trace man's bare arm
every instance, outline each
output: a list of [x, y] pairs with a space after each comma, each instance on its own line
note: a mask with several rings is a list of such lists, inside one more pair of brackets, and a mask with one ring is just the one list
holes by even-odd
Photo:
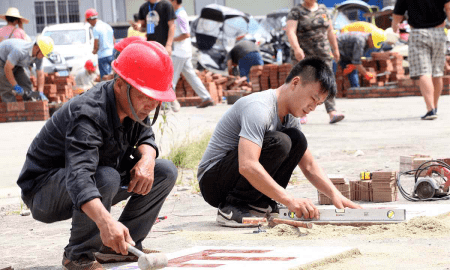
[[[397, 33], [399, 30], [399, 24], [404, 20], [404, 16], [402, 15], [393, 14], [392, 17], [392, 28], [394, 33]], [[448, 17], [448, 14], [447, 15]]]
[[320, 191], [330, 198], [335, 206], [340, 209], [345, 207], [356, 208], [361, 208], [360, 206], [352, 202], [343, 196], [325, 174], [315, 160], [308, 148], [300, 161], [298, 165], [307, 179]]

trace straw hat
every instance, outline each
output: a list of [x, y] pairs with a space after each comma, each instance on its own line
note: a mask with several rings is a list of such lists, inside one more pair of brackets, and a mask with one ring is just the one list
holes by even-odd
[[6, 16], [8, 16], [18, 18], [22, 20], [22, 22], [26, 24], [29, 23], [29, 20], [21, 16], [18, 9], [13, 7], [10, 7], [5, 14], [0, 15], [0, 19], [6, 20]]

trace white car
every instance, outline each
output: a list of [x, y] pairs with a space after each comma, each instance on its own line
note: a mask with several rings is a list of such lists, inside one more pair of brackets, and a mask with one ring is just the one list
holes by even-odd
[[43, 29], [42, 35], [49, 36], [53, 39], [55, 44], [54, 49], [54, 53], [50, 58], [51, 62], [47, 59], [44, 60], [44, 72], [53, 72], [63, 68], [64, 65], [67, 65], [72, 75], [76, 75], [78, 71], [84, 68], [85, 62], [90, 59], [97, 63], [97, 56], [92, 53], [94, 45], [94, 38], [92, 28], [89, 23], [81, 22], [77, 23], [67, 23], [48, 26]]

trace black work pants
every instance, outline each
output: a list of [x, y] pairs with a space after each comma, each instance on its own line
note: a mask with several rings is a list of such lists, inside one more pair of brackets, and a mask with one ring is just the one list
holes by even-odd
[[[244, 203], [251, 204], [268, 203], [270, 199], [252, 186], [239, 172], [238, 153], [237, 148], [228, 152], [227, 155], [204, 174], [200, 182], [200, 188], [205, 201], [214, 207], [218, 207], [220, 203], [227, 202], [234, 204]], [[299, 130], [295, 128], [289, 128], [281, 131], [267, 132], [264, 138], [260, 157], [259, 161], [266, 170], [278, 184], [284, 188], [287, 187], [293, 171], [300, 161], [304, 154], [307, 148], [307, 141], [303, 133]]]
[[[142, 249], [142, 241], [146, 238], [152, 227], [166, 198], [172, 189], [177, 179], [177, 169], [171, 161], [157, 158], [154, 170], [154, 182], [151, 191], [145, 196], [127, 192], [127, 190], [120, 187], [121, 178], [118, 171], [110, 167], [101, 166], [96, 169], [95, 177], [96, 185], [102, 197], [101, 200], [106, 209], [110, 211], [112, 205], [127, 199], [131, 196], [118, 221], [127, 227], [132, 238], [135, 242], [137, 248]], [[71, 260], [78, 260], [82, 255], [94, 259], [93, 253], [99, 250], [102, 244], [98, 228], [94, 222], [81, 210], [75, 209], [72, 201], [66, 189], [65, 168], [56, 170], [47, 183], [35, 195], [30, 206], [33, 217], [37, 220], [48, 223], [64, 220], [72, 218], [72, 225], [69, 243], [65, 248], [66, 257]]]

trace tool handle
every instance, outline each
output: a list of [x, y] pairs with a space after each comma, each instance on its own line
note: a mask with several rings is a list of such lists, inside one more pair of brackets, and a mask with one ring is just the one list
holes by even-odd
[[145, 255], [145, 253], [144, 253], [130, 244], [128, 244], [127, 247], [128, 252], [130, 252], [137, 256], [138, 257]]
[[272, 221], [277, 224], [285, 224], [290, 225], [296, 227], [300, 227], [310, 229], [313, 227], [313, 224], [311, 223], [299, 221], [283, 219], [275, 218], [274, 217]]

